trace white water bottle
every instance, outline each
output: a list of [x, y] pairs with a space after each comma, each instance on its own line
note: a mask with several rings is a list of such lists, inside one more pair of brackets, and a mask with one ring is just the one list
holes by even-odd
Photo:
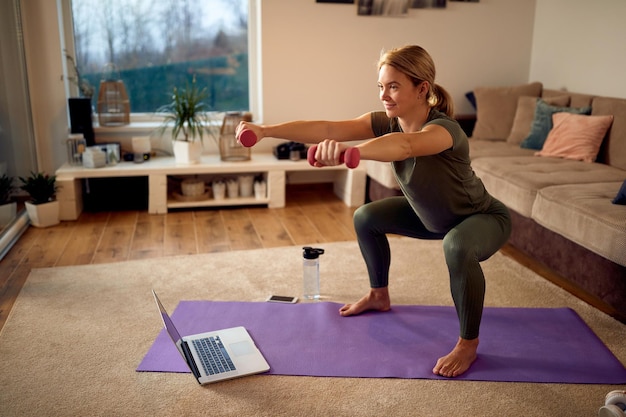
[[319, 260], [319, 255], [323, 254], [324, 250], [319, 248], [303, 247], [303, 297], [306, 299], [319, 300], [320, 296]]

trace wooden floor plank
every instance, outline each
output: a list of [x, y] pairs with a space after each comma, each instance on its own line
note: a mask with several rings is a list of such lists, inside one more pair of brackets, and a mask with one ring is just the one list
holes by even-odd
[[338, 221], [329, 210], [322, 206], [306, 206], [301, 208], [305, 218], [308, 218], [314, 225], [326, 242], [353, 240], [353, 234], [346, 228], [344, 224]]
[[99, 222], [97, 223], [80, 223], [76, 225], [69, 240], [55, 266], [65, 266], [90, 264], [97, 249], [101, 238], [105, 230], [106, 223]]
[[138, 222], [135, 229], [130, 248], [129, 259], [145, 259], [164, 255], [165, 223], [165, 219], [161, 216], [156, 216], [154, 220], [146, 219]]
[[225, 252], [230, 250], [230, 243], [227, 231], [220, 210], [205, 210], [203, 211], [198, 211], [194, 213], [195, 217], [196, 235], [198, 250], [199, 253]]
[[138, 211], [117, 211], [109, 213], [108, 222], [108, 226], [133, 226], [136, 224], [138, 217]]
[[41, 229], [34, 244], [30, 249], [24, 263], [31, 268], [39, 268], [55, 266], [69, 241], [70, 235], [67, 231], [72, 229], [59, 226], [55, 226]]
[[300, 207], [293, 207], [289, 209], [276, 209], [276, 214], [296, 245], [312, 244], [325, 242], [325, 240], [315, 225], [310, 219], [306, 218], [304, 213]]
[[279, 218], [274, 213], [272, 210], [264, 209], [252, 209], [248, 211], [254, 227], [264, 248], [269, 248], [293, 245], [294, 241], [283, 226]]
[[337, 221], [341, 223], [352, 237], [354, 239], [356, 239], [356, 234], [354, 230], [353, 216], [356, 209], [355, 207], [349, 207], [345, 206], [342, 202], [336, 201], [332, 201], [327, 204], [326, 208]]
[[13, 269], [17, 268], [24, 260], [35, 243], [38, 239], [38, 232], [36, 228], [29, 227], [22, 235], [18, 241], [13, 247], [5, 256], [0, 263], [0, 279], [9, 276]]
[[177, 224], [192, 224], [194, 221], [194, 211], [170, 211], [165, 218], [166, 225], [173, 226]]
[[229, 240], [231, 250], [239, 250], [258, 249], [263, 247], [254, 227], [248, 211], [246, 210], [223, 210], [222, 215]]
[[8, 276], [3, 279], [2, 286], [0, 286], [0, 330], [2, 329], [18, 296], [31, 271], [30, 267], [26, 265], [20, 265]]
[[163, 252], [165, 256], [184, 255], [189, 255], [198, 253], [195, 231], [195, 224], [186, 222], [171, 224], [168, 220], [165, 225], [164, 242], [164, 247]]
[[194, 215], [193, 211], [185, 210], [177, 210], [169, 212], [165, 218], [164, 246], [163, 253], [165, 256], [194, 254], [198, 253], [198, 249], [196, 232], [196, 228], [194, 222]]
[[78, 219], [75, 223], [107, 223], [111, 212], [82, 212]]
[[128, 259], [131, 241], [135, 229], [135, 225], [115, 225], [111, 226], [107, 226], [103, 234], [99, 245], [94, 254], [92, 262], [94, 264], [124, 261]]

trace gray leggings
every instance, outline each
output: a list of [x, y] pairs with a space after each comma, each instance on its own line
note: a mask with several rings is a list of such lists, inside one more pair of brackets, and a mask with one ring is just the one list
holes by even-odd
[[510, 234], [511, 226], [509, 211], [502, 203], [495, 199], [487, 212], [473, 215], [465, 219], [446, 233], [434, 233], [427, 230], [404, 196], [383, 199], [362, 206], [354, 213], [354, 223], [358, 241], [362, 254], [367, 266], [371, 288], [387, 287], [391, 257], [389, 244], [386, 234], [394, 234], [416, 238], [433, 240], [442, 239], [445, 258], [449, 272], [451, 292], [460, 324], [460, 337], [470, 340], [478, 337], [484, 301], [485, 281], [480, 262], [489, 258], [505, 244]]

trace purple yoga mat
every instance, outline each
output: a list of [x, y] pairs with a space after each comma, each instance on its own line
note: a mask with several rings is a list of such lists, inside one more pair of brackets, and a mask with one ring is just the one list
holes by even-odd
[[[186, 335], [242, 325], [246, 327], [271, 366], [268, 374], [337, 377], [376, 377], [441, 379], [431, 371], [437, 359], [447, 353], [455, 344], [458, 334], [458, 322], [454, 307], [394, 305], [391, 311], [384, 313], [371, 312], [352, 317], [341, 317], [338, 313], [341, 304], [327, 302], [292, 304], [249, 302], [182, 301], [171, 316], [180, 333]], [[456, 379], [480, 381], [496, 381], [558, 383], [626, 384], [626, 369], [576, 313], [569, 308], [484, 308], [478, 357], [468, 372]], [[136, 371], [173, 372], [190, 372], [166, 333], [162, 330]], [[155, 309], [155, 321], [159, 315]]]

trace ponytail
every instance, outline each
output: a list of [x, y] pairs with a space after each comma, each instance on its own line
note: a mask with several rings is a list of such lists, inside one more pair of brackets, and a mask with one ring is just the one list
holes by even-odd
[[435, 83], [432, 88], [432, 94], [429, 99], [429, 104], [436, 109], [444, 113], [450, 117], [454, 117], [454, 105], [451, 97], [447, 90], [438, 84]]

